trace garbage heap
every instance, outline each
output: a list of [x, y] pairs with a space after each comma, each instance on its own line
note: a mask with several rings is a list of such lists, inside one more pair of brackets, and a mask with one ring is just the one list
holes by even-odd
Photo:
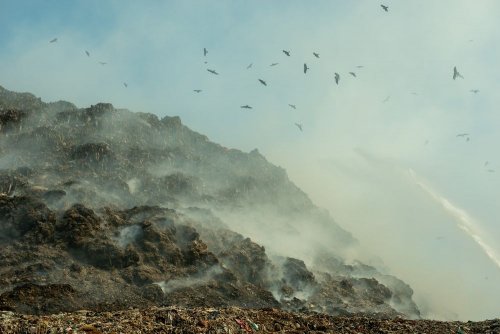
[[274, 308], [304, 312], [315, 311], [331, 315], [400, 316], [419, 318], [419, 311], [412, 299], [413, 290], [402, 281], [358, 261], [345, 261], [345, 254], [357, 247], [357, 241], [331, 218], [328, 212], [316, 207], [307, 196], [289, 180], [284, 169], [272, 165], [256, 150], [246, 153], [216, 144], [182, 124], [179, 117], [164, 117], [114, 108], [111, 104], [101, 103], [81, 109], [68, 102], [45, 103], [31, 94], [10, 92], [0, 86], [0, 310], [37, 314], [46, 314], [84, 309], [97, 312], [156, 306]]

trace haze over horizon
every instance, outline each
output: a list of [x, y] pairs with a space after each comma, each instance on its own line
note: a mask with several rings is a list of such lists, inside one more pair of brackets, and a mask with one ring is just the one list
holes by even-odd
[[[496, 29], [500, 3], [490, 0], [477, 3], [466, 1], [387, 1], [388, 13], [375, 1], [318, 1], [313, 5], [300, 1], [219, 1], [153, 1], [144, 3], [87, 1], [0, 1], [0, 85], [10, 90], [31, 92], [45, 101], [67, 100], [82, 108], [100, 102], [111, 102], [115, 107], [164, 115], [179, 115], [184, 124], [222, 145], [247, 151], [257, 148], [269, 161], [286, 169], [291, 180], [307, 193], [318, 206], [328, 209], [337, 222], [359, 239], [364, 254], [379, 257], [389, 271], [410, 284], [424, 316], [445, 319], [477, 320], [498, 317], [500, 269], [496, 260], [500, 255], [500, 227], [496, 223], [500, 206], [500, 152], [493, 147], [500, 138], [500, 119], [496, 60], [500, 57], [500, 31]], [[467, 217], [485, 248], [462, 227], [459, 217]], [[465, 78], [452, 79], [454, 65]], [[340, 73], [340, 84], [335, 84], [334, 73]], [[311, 69], [303, 74], [304, 62]], [[257, 79], [265, 79], [267, 86], [261, 85]], [[290, 58], [281, 51], [290, 49]], [[206, 71], [216, 69], [217, 76]], [[294, 122], [303, 125], [300, 132]], [[248, 104], [252, 109], [239, 108]]]

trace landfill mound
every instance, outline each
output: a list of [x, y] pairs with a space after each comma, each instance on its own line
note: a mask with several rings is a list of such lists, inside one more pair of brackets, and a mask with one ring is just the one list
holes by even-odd
[[10, 92], [0, 86], [0, 310], [38, 315], [87, 309], [96, 312], [155, 306], [273, 308], [304, 312], [313, 311], [337, 316], [359, 314], [371, 317], [419, 317], [419, 311], [412, 299], [413, 292], [407, 284], [370, 266], [346, 258], [345, 254], [357, 245], [357, 241], [334, 221], [327, 212], [316, 207], [305, 194], [289, 180], [284, 169], [272, 165], [256, 150], [246, 153], [218, 145], [183, 125], [179, 117], [164, 117], [114, 108], [111, 104], [101, 103], [81, 109], [68, 102], [45, 103], [31, 94]]

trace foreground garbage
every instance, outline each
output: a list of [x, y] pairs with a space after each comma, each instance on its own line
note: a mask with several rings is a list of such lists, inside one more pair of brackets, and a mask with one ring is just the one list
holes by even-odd
[[479, 333], [483, 334], [500, 333], [500, 319], [480, 322], [445, 322], [426, 320], [411, 320], [399, 318], [388, 318], [378, 319], [358, 316], [348, 317], [336, 317], [315, 313], [294, 313], [272, 308], [263, 309], [219, 308], [192, 308], [188, 309], [168, 307], [160, 308], [152, 308], [98, 313], [84, 310], [79, 312], [42, 316], [21, 315], [8, 312], [0, 312], [0, 333], [89, 333], [93, 334], [116, 333], [274, 333], [334, 333], [338, 334], [381, 333], [426, 333], [430, 334], [461, 333]]

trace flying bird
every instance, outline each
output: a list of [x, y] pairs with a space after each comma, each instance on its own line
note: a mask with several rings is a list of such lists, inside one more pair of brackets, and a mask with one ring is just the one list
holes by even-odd
[[267, 84], [264, 80], [260, 79], [258, 79], [260, 83], [264, 85], [265, 86], [267, 86]]
[[192, 91], [195, 91], [193, 92], [199, 93], [203, 90], [197, 89], [196, 89]]
[[206, 48], [203, 49], [204, 56], [206, 56], [208, 52]]
[[335, 73], [335, 81], [338, 86], [338, 84], [340, 79], [340, 75], [337, 73]]
[[123, 84], [125, 87], [126, 89], [128, 86], [128, 85], [125, 81]]
[[485, 168], [489, 163], [489, 161], [485, 161], [484, 166]]
[[99, 61], [98, 63], [102, 65], [106, 65], [108, 63], [106, 62]]
[[308, 69], [309, 69], [306, 63], [304, 63], [304, 66], [303, 69], [305, 75]]
[[280, 63], [273, 63], [269, 66], [273, 67], [271, 66], [275, 66], [279, 64]]
[[454, 70], [453, 75], [453, 80], [454, 80], [458, 77], [463, 79], [464, 78], [458, 71], [456, 67], [456, 65], [453, 70]]
[[349, 72], [349, 74], [350, 74], [354, 77], [356, 77], [356, 74], [353, 72]]
[[289, 104], [290, 107], [294, 109], [296, 109], [296, 106], [291, 104]]
[[90, 53], [86, 50], [85, 52], [88, 57], [90, 57]]
[[387, 102], [390, 98], [390, 95], [388, 96], [382, 101], [383, 103]]
[[455, 135], [458, 137], [462, 137], [469, 136], [469, 134], [467, 133], [462, 133]]
[[207, 71], [215, 75], [216, 75], [220, 74], [214, 70], [208, 69], [207, 70]]
[[302, 124], [296, 123], [295, 124], [301, 132], [303, 131], [302, 126]]
[[359, 65], [355, 67], [359, 68], [363, 68], [365, 66], [361, 65]]
[[252, 67], [253, 63], [250, 63], [247, 67], [247, 69], [250, 69]]
[[57, 42], [58, 38], [55, 38], [51, 40], [50, 39], [49, 43], [53, 43]]
[[290, 51], [284, 50], [283, 50], [282, 51], [285, 55], [290, 56]]
[[316, 58], [320, 58], [319, 54], [315, 52], [313, 52], [313, 54]]
[[252, 109], [252, 107], [248, 105], [244, 105], [239, 108], [249, 109]]
[[388, 6], [386, 5], [381, 4], [380, 6], [382, 7], [384, 11], [388, 12]]
[[480, 91], [477, 89], [473, 89], [469, 91], [473, 93], [476, 94]]

